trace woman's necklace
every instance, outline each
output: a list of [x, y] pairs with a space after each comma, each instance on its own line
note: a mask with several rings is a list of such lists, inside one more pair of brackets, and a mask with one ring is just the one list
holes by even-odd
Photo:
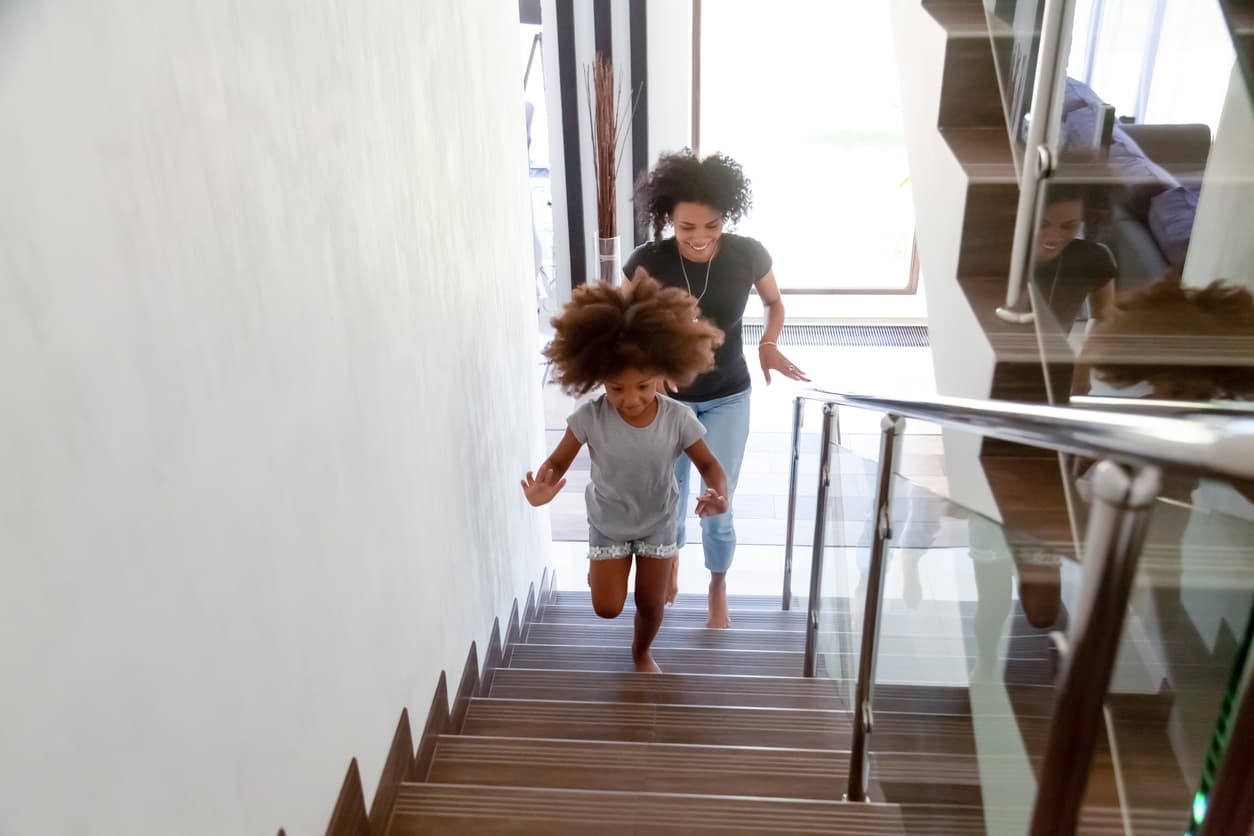
[[[707, 262], [707, 269], [703, 288], [701, 293], [697, 298], [698, 304], [702, 300], [708, 289], [711, 268], [713, 261], [717, 254], [718, 249], [717, 247]], [[685, 260], [680, 251], [679, 253], [682, 273], [685, 280], [685, 284], [689, 294], [692, 295], [692, 289], [686, 271]], [[677, 245], [677, 253], [679, 249]]]

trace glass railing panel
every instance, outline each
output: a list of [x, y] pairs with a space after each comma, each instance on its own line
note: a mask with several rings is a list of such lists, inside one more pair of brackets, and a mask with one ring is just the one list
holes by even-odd
[[1021, 170], [1025, 152], [1026, 128], [1031, 106], [1044, 4], [1043, 0], [984, 0], [984, 4], [1000, 94], [1017, 169]]
[[[987, 833], [1025, 833], [1036, 790], [1036, 768], [1043, 753], [1058, 657], [1049, 633], [1066, 625], [1067, 597], [1079, 586], [1079, 568], [1062, 554], [1026, 535], [1008, 532], [994, 517], [975, 512], [954, 499], [947, 480], [954, 463], [945, 463], [940, 435], [906, 433], [896, 455], [890, 509], [892, 535], [887, 547], [873, 703], [877, 724], [871, 736], [870, 775], [872, 797], [884, 801], [936, 800], [982, 807]], [[865, 455], [874, 438], [851, 435], [832, 452], [833, 472], [827, 512], [828, 547], [825, 551], [820, 647], [824, 673], [840, 682], [846, 699], [853, 705], [874, 529], [873, 504], [879, 464]], [[925, 487], [915, 479], [927, 480], [942, 493]]]
[[1235, 64], [1232, 38], [1219, 3], [1152, 0], [1149, 14], [1130, 15], [1130, 3], [1091, 1], [1087, 19], [1078, 9], [1060, 123], [1057, 168], [1040, 192], [1027, 279], [1044, 371], [1044, 392], [1050, 403], [1067, 404], [1073, 395], [1194, 400], [1246, 400], [1254, 396], [1254, 246], [1246, 226], [1254, 205], [1254, 111], [1246, 78]]
[[[873, 705], [877, 722], [870, 739], [870, 797], [884, 801], [934, 800], [979, 805], [989, 833], [1025, 833], [1043, 764], [1057, 678], [1063, 663], [1061, 644], [1082, 603], [1084, 558], [1074, 557], [1088, 523], [1092, 461], [1023, 456], [1008, 470], [997, 456], [980, 456], [984, 443], [964, 432], [910, 433], [909, 421], [895, 452]], [[1168, 476], [1155, 506], [1121, 638], [1081, 816], [1081, 831], [1117, 825], [1129, 833], [1161, 833], [1165, 821], [1183, 831], [1214, 766], [1214, 735], [1235, 674], [1243, 664], [1254, 594], [1254, 486]], [[831, 445], [830, 488], [826, 505], [820, 631], [821, 675], [837, 681], [845, 707], [854, 709], [872, 547], [879, 447], [872, 421], [853, 421], [845, 408], [841, 424], [859, 428]], [[799, 501], [799, 531], [814, 531], [813, 489]]]
[[1204, 788], [1213, 733], [1235, 672], [1243, 670], [1254, 592], [1254, 492], [1211, 480], [1169, 474], [1153, 513], [1123, 631], [1118, 664], [1112, 679], [1106, 707], [1108, 746], [1098, 757], [1109, 761], [1116, 779], [1111, 787], [1090, 786], [1090, 793], [1117, 793], [1126, 812], [1130, 833], [1160, 833], [1165, 816], [1185, 832], [1197, 793]]

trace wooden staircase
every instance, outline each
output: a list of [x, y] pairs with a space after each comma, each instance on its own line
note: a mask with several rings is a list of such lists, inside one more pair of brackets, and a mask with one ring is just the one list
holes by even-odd
[[[833, 677], [799, 677], [805, 607], [782, 613], [774, 597], [732, 596], [733, 630], [705, 630], [703, 596], [681, 595], [661, 628], [656, 657], [667, 673], [652, 675], [629, 671], [631, 603], [614, 622], [594, 617], [588, 592], [554, 592], [546, 582], [529, 596], [522, 619], [516, 606], [504, 634], [495, 626], [481, 670], [474, 645], [452, 701], [442, 676], [415, 753], [404, 713], [368, 814], [355, 761], [349, 771], [327, 836], [415, 836], [419, 834], [763, 834], [796, 833], [901, 834], [984, 834], [987, 818], [1033, 789], [1013, 776], [1026, 751], [1032, 769], [1039, 770], [1053, 706], [1046, 638], [1016, 607], [1007, 627], [1017, 658], [994, 687], [1007, 697], [1001, 736], [978, 740], [972, 705], [977, 688], [890, 683], [876, 686], [868, 803], [844, 802], [851, 733], [850, 682]], [[1178, 834], [1181, 804], [1159, 810], [1178, 776], [1152, 774], [1147, 764], [1162, 765], [1158, 754], [1129, 774], [1128, 820], [1137, 834]], [[1101, 745], [1093, 768], [1079, 833], [1115, 836], [1126, 832], [1110, 749]], [[925, 647], [933, 613], [893, 611], [885, 622], [880, 647]], [[963, 634], [972, 631], [969, 605], [960, 605]], [[848, 603], [835, 599], [828, 606], [841, 611]], [[851, 635], [834, 643], [853, 647]]]
[[884, 689], [877, 695], [884, 712], [875, 737], [893, 751], [951, 750], [952, 754], [916, 758], [894, 752], [877, 757], [874, 771], [891, 779], [875, 786], [873, 803], [844, 803], [851, 720], [837, 681], [800, 678], [805, 611], [780, 612], [775, 598], [732, 598], [733, 630], [705, 630], [703, 597], [683, 595], [669, 612], [654, 648], [663, 675], [636, 674], [630, 670], [631, 605], [613, 622], [594, 618], [587, 592], [549, 592], [502, 656], [502, 666], [487, 673], [460, 721], [432, 739], [427, 772], [400, 786], [386, 833], [402, 836], [413, 834], [844, 833], [983, 833], [979, 791], [965, 691], [950, 688]]

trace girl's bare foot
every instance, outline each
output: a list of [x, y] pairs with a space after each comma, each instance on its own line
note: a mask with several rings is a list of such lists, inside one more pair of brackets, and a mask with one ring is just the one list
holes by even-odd
[[725, 579], [725, 573], [711, 573], [711, 579], [709, 590], [707, 628], [729, 628], [731, 624], [729, 615]]
[[638, 656], [634, 657], [635, 667], [636, 672], [649, 673], [662, 673], [661, 669], [647, 652], [642, 656]]

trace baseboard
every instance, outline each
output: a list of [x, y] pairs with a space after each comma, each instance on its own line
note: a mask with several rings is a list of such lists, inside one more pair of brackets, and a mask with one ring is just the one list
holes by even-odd
[[[402, 782], [426, 782], [440, 735], [460, 733], [471, 699], [488, 691], [495, 670], [506, 664], [512, 646], [521, 641], [527, 627], [538, 617], [539, 608], [551, 602], [555, 587], [555, 573], [545, 567], [538, 589], [534, 583], [529, 587], [521, 621], [518, 600], [514, 599], [503, 636], [499, 616], [494, 621], [481, 675], [476, 642], [472, 642], [455, 697], [450, 705], [446, 672], [441, 672], [422, 732], [415, 751], [407, 708], [403, 708], [371, 805], [367, 808], [357, 759], [351, 760], [326, 832], [327, 836], [382, 836], [386, 833], [394, 804]], [[280, 829], [277, 836], [285, 836], [285, 831]]]
[[402, 709], [397, 728], [370, 807], [368, 818], [372, 833], [380, 836], [386, 832], [390, 815], [402, 782], [406, 779], [411, 766], [414, 752], [408, 709]]
[[450, 724], [450, 734], [460, 734], [464, 720], [470, 701], [478, 692], [480, 674], [479, 670], [477, 648], [476, 644], [472, 641], [454, 700], [451, 707]]
[[503, 657], [500, 621], [499, 617], [494, 620], [488, 644], [484, 656], [482, 671], [477, 683], [475, 693], [471, 696], [484, 696], [490, 688], [492, 677], [496, 669], [501, 666]]
[[450, 719], [446, 675], [441, 672], [415, 756], [412, 763], [407, 780], [411, 782], [426, 782], [438, 737], [448, 731]]
[[364, 796], [357, 760], [352, 758], [334, 810], [326, 832], [327, 836], [372, 836]]

